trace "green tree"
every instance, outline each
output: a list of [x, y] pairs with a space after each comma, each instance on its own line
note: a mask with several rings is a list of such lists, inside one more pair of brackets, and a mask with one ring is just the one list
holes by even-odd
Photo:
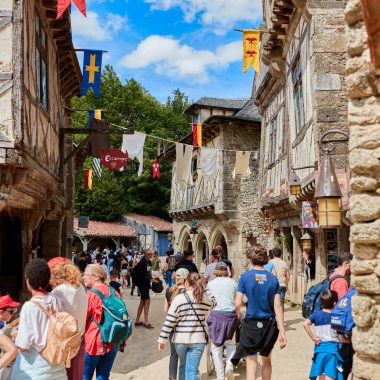
[[[89, 91], [86, 96], [72, 99], [72, 108], [81, 110], [94, 109], [103, 109], [102, 118], [116, 125], [146, 133], [143, 174], [139, 177], [137, 175], [138, 163], [131, 160], [127, 168], [121, 172], [103, 171], [105, 173], [100, 180], [94, 179], [93, 190], [83, 191], [83, 170], [79, 170], [77, 174], [76, 201], [75, 208], [78, 213], [89, 216], [93, 219], [104, 220], [116, 219], [120, 214], [127, 212], [133, 212], [156, 215], [164, 218], [168, 217], [168, 208], [170, 199], [171, 177], [171, 163], [160, 160], [161, 176], [159, 180], [152, 180], [151, 161], [157, 158], [158, 139], [150, 137], [154, 136], [167, 140], [159, 146], [168, 148], [175, 141], [179, 140], [191, 131], [189, 117], [183, 113], [189, 104], [187, 96], [178, 89], [169, 96], [165, 104], [160, 103], [134, 79], [127, 80], [123, 85], [111, 66], [107, 65], [102, 74], [100, 98], [96, 98], [93, 92]], [[88, 117], [86, 112], [74, 112], [73, 117], [73, 125], [77, 128], [82, 128], [87, 125]], [[122, 135], [112, 135], [112, 145], [117, 148], [121, 147]], [[83, 168], [91, 168], [91, 159], [87, 159]], [[85, 137], [76, 134], [75, 138], [79, 141]]]

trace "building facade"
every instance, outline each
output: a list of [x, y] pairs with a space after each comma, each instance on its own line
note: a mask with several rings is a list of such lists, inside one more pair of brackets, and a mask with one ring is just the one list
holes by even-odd
[[[267, 221], [268, 247], [280, 246], [291, 269], [290, 296], [292, 302], [301, 303], [307, 285], [304, 264], [304, 252], [301, 238], [307, 231], [312, 239], [310, 271], [315, 272], [315, 281], [321, 280], [336, 267], [338, 255], [349, 250], [349, 221], [345, 217], [343, 226], [329, 229], [318, 228], [316, 221], [315, 192], [320, 170], [322, 156], [319, 144], [324, 133], [333, 130], [347, 132], [347, 101], [344, 76], [346, 56], [344, 13], [345, 1], [265, 0], [263, 4], [265, 30], [261, 36], [261, 73], [256, 76], [254, 86], [255, 101], [262, 117], [260, 175], [260, 207]], [[332, 157], [344, 195], [342, 202], [345, 215], [348, 208], [348, 192], [349, 172], [347, 160], [347, 142], [340, 141], [334, 144]], [[298, 194], [291, 195], [290, 186], [293, 182], [298, 182], [301, 188]]]
[[[177, 183], [176, 178], [176, 148], [169, 149], [164, 155], [167, 159], [173, 160], [172, 185], [171, 191], [170, 214], [173, 219], [173, 231], [175, 238], [173, 247], [176, 252], [191, 249], [195, 252], [195, 260], [198, 265], [208, 259], [209, 254], [214, 247], [220, 245], [233, 263], [237, 273], [243, 270], [246, 264], [246, 259], [244, 253], [246, 246], [256, 240], [262, 241], [262, 217], [258, 208], [258, 171], [260, 139], [260, 118], [252, 100], [233, 100], [209, 98], [202, 98], [190, 107], [186, 112], [193, 117], [193, 123], [202, 123], [202, 143], [203, 147], [217, 150], [217, 167], [215, 177], [206, 179], [201, 169], [200, 159], [201, 149], [194, 147], [192, 155], [191, 184]], [[236, 155], [236, 150], [250, 152], [249, 166], [250, 174], [246, 176], [233, 175]], [[185, 144], [192, 144], [192, 134], [181, 141]], [[195, 234], [191, 229], [192, 224], [199, 225]]]
[[55, 20], [57, 2], [44, 0], [23, 1], [2, 0], [0, 14], [0, 184], [0, 289], [17, 294], [23, 287], [23, 267], [33, 256], [48, 257], [67, 254], [67, 244], [70, 239], [66, 231], [72, 229], [72, 213], [73, 205], [73, 161], [64, 164], [65, 150], [71, 148], [72, 142], [63, 138], [62, 129], [71, 125], [70, 118], [65, 109], [74, 94], [78, 94], [80, 89], [81, 73], [72, 43], [71, 34], [70, 14], [67, 10], [60, 20]]
[[352, 281], [359, 294], [353, 298], [353, 315], [357, 327], [353, 330], [353, 343], [356, 354], [354, 358], [354, 379], [367, 380], [379, 379], [380, 367], [380, 263], [379, 259], [380, 237], [380, 104], [380, 3], [376, 0], [349, 0], [346, 9], [348, 60], [346, 66], [347, 93], [349, 98], [348, 111], [348, 120], [350, 131], [350, 165], [352, 172], [350, 210], [352, 224], [350, 236], [354, 257], [351, 267]]

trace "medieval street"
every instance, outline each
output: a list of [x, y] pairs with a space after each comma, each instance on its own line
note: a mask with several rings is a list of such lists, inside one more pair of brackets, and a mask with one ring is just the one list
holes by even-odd
[[0, 380], [380, 380], [380, 0], [0, 0]]

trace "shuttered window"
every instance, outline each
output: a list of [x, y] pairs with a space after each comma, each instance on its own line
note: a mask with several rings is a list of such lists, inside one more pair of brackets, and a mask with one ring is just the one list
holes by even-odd
[[300, 62], [300, 59], [298, 58], [294, 66], [293, 71], [294, 96], [295, 111], [296, 127], [296, 134], [302, 129], [305, 124], [304, 100], [302, 84], [302, 74]]
[[36, 14], [35, 23], [35, 36], [36, 46], [35, 53], [36, 75], [36, 97], [39, 102], [42, 106], [45, 111], [49, 110], [48, 109], [48, 73], [47, 64], [48, 60], [47, 47], [47, 37], [44, 31], [39, 18]]

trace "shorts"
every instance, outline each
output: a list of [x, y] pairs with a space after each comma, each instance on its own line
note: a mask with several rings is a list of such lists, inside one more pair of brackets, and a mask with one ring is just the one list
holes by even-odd
[[128, 274], [128, 269], [122, 269], [121, 271], [121, 275], [123, 275], [123, 276]]
[[143, 287], [139, 287], [141, 300], [149, 300], [150, 298], [150, 293], [149, 295], [150, 287], [148, 286], [141, 286]]

